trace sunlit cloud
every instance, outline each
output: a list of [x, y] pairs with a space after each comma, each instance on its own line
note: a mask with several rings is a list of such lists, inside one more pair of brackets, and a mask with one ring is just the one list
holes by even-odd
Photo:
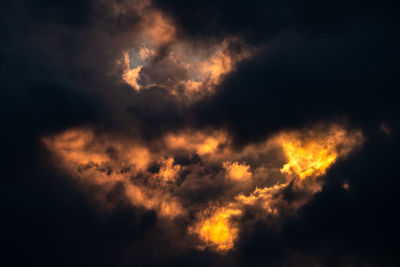
[[230, 178], [237, 181], [245, 181], [250, 179], [252, 174], [250, 170], [250, 166], [245, 164], [240, 164], [237, 162], [225, 162], [224, 161], [223, 166], [226, 170], [229, 178]]
[[[324, 174], [329, 166], [333, 164], [339, 156], [345, 156], [353, 146], [357, 144], [361, 137], [361, 133], [355, 133], [354, 136], [348, 136], [347, 132], [343, 129], [334, 127], [323, 135], [310, 131], [309, 131], [305, 137], [303, 133], [293, 133], [290, 135], [283, 134], [278, 138], [289, 161], [282, 167], [281, 172], [289, 174], [295, 174], [301, 178], [305, 178], [309, 176], [319, 176]], [[296, 138], [292, 138], [294, 134]]]
[[224, 149], [230, 142], [229, 138], [226, 132], [222, 131], [210, 131], [212, 132], [194, 131], [189, 130], [184, 132], [176, 133], [171, 133], [166, 135], [164, 139], [167, 147], [172, 150], [184, 150], [196, 153], [201, 156], [211, 155], [215, 155], [221, 153]]
[[[89, 184], [100, 187], [102, 192], [110, 192], [116, 185], [123, 186], [123, 193], [128, 202], [135, 206], [156, 211], [161, 218], [173, 221], [177, 218], [187, 218], [187, 234], [197, 236], [198, 240], [197, 248], [202, 249], [208, 248], [224, 253], [234, 248], [241, 230], [239, 222], [248, 206], [258, 209], [261, 217], [273, 216], [279, 218], [282, 208], [295, 211], [310, 200], [314, 194], [322, 190], [323, 179], [320, 179], [337, 160], [345, 157], [356, 147], [362, 143], [362, 135], [360, 131], [346, 129], [338, 125], [318, 126], [311, 129], [292, 130], [280, 132], [256, 144], [249, 143], [241, 148], [234, 148], [232, 137], [224, 130], [202, 130], [189, 129], [167, 133], [152, 144], [145, 144], [139, 140], [119, 139], [109, 134], [99, 134], [90, 129], [73, 129], [43, 139], [44, 144], [52, 151], [59, 166], [69, 172], [83, 184]], [[215, 190], [217, 185], [220, 193], [213, 195], [206, 203], [199, 205], [190, 198], [196, 190]], [[286, 190], [297, 192], [299, 196], [288, 202], [283, 197]], [[273, 158], [267, 154], [274, 149], [279, 149], [282, 153], [274, 154], [279, 160]], [[107, 205], [107, 199], [99, 196], [99, 205]], [[180, 163], [175, 160], [183, 157], [188, 159]]]
[[[177, 30], [172, 20], [160, 11], [148, 6], [139, 10], [134, 10], [143, 18], [137, 27], [136, 37], [132, 39], [132, 47], [123, 52], [120, 59], [116, 60], [117, 64], [122, 71], [122, 81], [131, 86], [134, 90], [139, 91], [157, 87], [163, 88], [178, 99], [191, 103], [215, 92], [216, 88], [226, 75], [234, 71], [236, 64], [251, 55], [249, 47], [247, 47], [237, 38], [230, 37], [214, 43], [201, 44], [197, 41], [178, 39]], [[240, 44], [243, 49], [235, 50], [231, 49], [231, 44]]]
[[202, 212], [206, 214], [201, 214], [200, 219], [197, 224], [189, 228], [189, 232], [197, 234], [204, 243], [198, 247], [203, 250], [204, 248], [209, 247], [221, 252], [225, 252], [229, 250], [234, 246], [234, 242], [238, 235], [239, 229], [237, 225], [232, 221], [232, 217], [237, 216], [242, 214], [242, 210], [238, 209], [226, 207], [221, 207], [212, 212], [212, 215], [207, 217], [207, 211]]

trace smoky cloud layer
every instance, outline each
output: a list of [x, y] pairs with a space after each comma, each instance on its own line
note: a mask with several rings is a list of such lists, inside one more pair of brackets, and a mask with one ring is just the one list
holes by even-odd
[[57, 1], [5, 0], [0, 5], [0, 63], [1, 173], [0, 202], [1, 212], [0, 249], [3, 266], [396, 266], [399, 262], [396, 247], [398, 237], [398, 196], [399, 107], [397, 93], [399, 86], [398, 2], [392, 1], [172, 1], [143, 0]]

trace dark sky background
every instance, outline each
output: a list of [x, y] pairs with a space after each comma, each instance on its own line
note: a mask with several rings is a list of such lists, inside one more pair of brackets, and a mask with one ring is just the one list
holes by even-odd
[[[237, 64], [236, 71], [227, 74], [212, 95], [204, 97], [190, 105], [183, 103], [158, 86], [137, 92], [111, 75], [117, 58], [131, 46], [144, 15], [133, 12], [116, 12], [117, 7], [127, 11], [139, 1], [43, 0], [5, 0], [0, 3], [0, 117], [1, 127], [0, 246], [2, 266], [341, 266], [398, 266], [400, 262], [398, 250], [399, 234], [399, 132], [400, 107], [397, 92], [399, 88], [399, 5], [397, 1], [315, 0], [213, 1], [153, 0], [150, 5], [173, 21], [179, 40], [206, 47], [229, 37], [238, 37], [242, 46], [255, 48], [254, 54]], [[327, 170], [323, 189], [297, 211], [297, 215], [281, 219], [279, 227], [271, 226], [269, 222], [259, 221], [253, 227], [242, 232], [233, 251], [225, 255], [189, 247], [178, 252], [170, 243], [170, 226], [160, 226], [157, 212], [121, 203], [106, 214], [98, 210], [77, 182], [53, 164], [50, 153], [43, 147], [42, 138], [74, 127], [89, 126], [116, 136], [134, 136], [148, 144], [172, 129], [218, 127], [229, 130], [236, 147], [260, 140], [279, 131], [312, 125], [321, 121], [345, 122], [347, 126], [362, 130], [365, 141], [357, 151]], [[159, 66], [155, 63], [146, 70], [151, 75]], [[347, 192], [342, 186], [345, 180], [352, 186]], [[156, 51], [162, 57], [163, 49]], [[233, 46], [232, 51], [243, 49]]]

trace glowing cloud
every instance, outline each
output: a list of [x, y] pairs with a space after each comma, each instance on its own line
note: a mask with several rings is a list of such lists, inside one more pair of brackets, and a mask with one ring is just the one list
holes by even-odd
[[222, 131], [213, 131], [208, 133], [200, 131], [189, 131], [175, 134], [169, 134], [164, 138], [165, 142], [169, 149], [174, 150], [184, 150], [194, 152], [201, 156], [218, 153], [229, 141], [228, 137], [226, 133]]
[[[202, 241], [203, 246], [213, 248], [218, 251], [225, 252], [233, 248], [238, 234], [237, 226], [231, 224], [232, 216], [240, 217], [247, 206], [256, 206], [261, 208], [266, 216], [279, 216], [282, 207], [296, 210], [307, 202], [317, 192], [321, 190], [323, 184], [315, 178], [325, 174], [328, 167], [332, 165], [338, 158], [346, 156], [351, 150], [362, 142], [362, 134], [358, 131], [349, 132], [334, 124], [322, 130], [318, 127], [310, 130], [283, 132], [271, 139], [265, 141], [263, 145], [245, 147], [243, 155], [261, 153], [274, 145], [280, 146], [288, 160], [280, 169], [281, 173], [285, 174], [287, 182], [265, 187], [256, 187], [250, 194], [240, 193], [225, 205], [220, 207], [209, 217], [201, 217], [194, 227], [189, 228], [189, 232], [195, 232]], [[251, 176], [248, 165], [242, 165], [237, 162], [224, 162], [223, 166], [231, 179], [240, 180], [249, 180]], [[284, 191], [289, 187], [294, 191], [301, 192], [301, 197], [289, 202], [283, 200]], [[305, 179], [309, 177], [314, 179]]]
[[204, 242], [205, 246], [198, 246], [202, 249], [206, 247], [210, 247], [214, 248], [218, 251], [225, 252], [229, 250], [234, 246], [234, 242], [238, 235], [239, 228], [231, 221], [233, 216], [241, 215], [242, 211], [238, 209], [228, 208], [218, 208], [212, 215], [208, 217], [201, 218], [199, 222], [193, 227], [189, 228], [189, 232], [196, 233], [201, 239]]
[[166, 183], [173, 182], [175, 182], [178, 173], [181, 167], [180, 165], [173, 165], [174, 161], [174, 159], [170, 157], [170, 158], [165, 159], [161, 160], [160, 159], [161, 167], [156, 177], [162, 179], [160, 180]]
[[238, 162], [224, 162], [223, 165], [227, 172], [230, 179], [231, 178], [232, 180], [241, 181], [245, 181], [250, 179], [252, 174], [249, 170], [251, 166], [243, 164], [239, 164]]
[[116, 60], [117, 64], [122, 70], [122, 80], [138, 91], [156, 86], [164, 88], [171, 94], [187, 103], [191, 103], [207, 95], [212, 94], [225, 75], [233, 71], [238, 62], [250, 56], [249, 48], [232, 51], [230, 44], [234, 43], [241, 44], [240, 39], [230, 38], [214, 44], [198, 45], [189, 40], [182, 40], [177, 37], [177, 31], [172, 21], [160, 11], [150, 8], [135, 11], [143, 18], [139, 24], [136, 35], [132, 42], [132, 47], [123, 52], [121, 59]]
[[247, 196], [244, 194], [240, 194], [234, 199], [237, 201], [237, 205], [253, 205], [260, 204], [261, 206], [267, 213], [277, 215], [279, 211], [277, 205], [280, 201], [280, 199], [275, 197], [289, 184], [278, 184], [271, 187], [258, 188], [257, 186], [251, 194]]
[[337, 127], [332, 127], [328, 132], [322, 133], [316, 133], [312, 131], [307, 132], [307, 136], [303, 136], [299, 133], [294, 132], [290, 134], [282, 134], [278, 139], [289, 161], [282, 167], [281, 172], [296, 175], [302, 179], [311, 176], [319, 176], [325, 174], [328, 167], [334, 163], [339, 156], [345, 156], [350, 150], [353, 147], [359, 143], [361, 139], [361, 135], [358, 131], [352, 134], [348, 134], [345, 130]]
[[141, 70], [143, 66], [138, 66], [134, 68], [130, 68], [130, 62], [129, 55], [128, 53], [124, 53], [123, 56], [123, 68], [124, 70], [123, 75], [122, 77], [124, 81], [138, 91], [142, 88], [141, 87], [138, 83], [139, 75]]
[[[78, 130], [69, 130], [57, 136], [44, 138], [43, 141], [50, 150], [54, 152], [59, 161], [60, 167], [65, 169], [82, 182], [98, 186], [106, 193], [110, 191], [118, 184], [123, 185], [126, 198], [134, 205], [143, 207], [147, 209], [153, 209], [158, 211], [161, 216], [172, 219], [184, 213], [184, 211], [177, 199], [168, 192], [165, 188], [165, 184], [173, 181], [180, 168], [180, 165], [173, 165], [173, 159], [169, 158], [165, 159], [162, 158], [158, 161], [162, 164], [159, 172], [152, 174], [146, 171], [149, 164], [152, 160], [153, 156], [147, 148], [134, 143], [123, 143], [115, 141], [109, 141], [104, 139], [100, 136], [96, 137], [92, 131], [88, 129], [82, 129]], [[132, 177], [139, 174], [144, 175], [146, 179], [153, 186], [146, 186], [141, 180], [133, 181]], [[107, 200], [100, 198], [99, 201], [104, 202]]]
[[[210, 248], [223, 254], [233, 248], [240, 232], [240, 220], [246, 208], [250, 206], [260, 210], [258, 217], [266, 219], [270, 215], [279, 219], [282, 209], [295, 211], [310, 200], [314, 194], [322, 189], [323, 179], [316, 179], [324, 174], [338, 159], [346, 156], [363, 141], [360, 131], [350, 131], [337, 125], [317, 126], [313, 128], [280, 132], [258, 144], [249, 144], [239, 149], [233, 147], [233, 141], [227, 131], [207, 129], [203, 131], [191, 129], [166, 134], [149, 146], [136, 140], [120, 139], [108, 134], [95, 134], [91, 129], [71, 129], [57, 135], [44, 138], [43, 142], [54, 154], [57, 163], [81, 182], [99, 187], [101, 194], [96, 197], [104, 206], [109, 206], [105, 197], [115, 186], [122, 185], [124, 197], [134, 206], [156, 211], [160, 218], [171, 220], [180, 217], [186, 218], [188, 234], [197, 235], [200, 249]], [[197, 189], [207, 191], [218, 188], [218, 194], [211, 196], [208, 202], [199, 206], [192, 198]], [[278, 161], [266, 156], [273, 149], [279, 149], [283, 152]], [[285, 200], [284, 196], [287, 191], [297, 192], [296, 197], [289, 201]], [[174, 159], [183, 156], [188, 158], [180, 163]], [[227, 184], [226, 179], [236, 182]], [[195, 155], [198, 160], [190, 161]]]

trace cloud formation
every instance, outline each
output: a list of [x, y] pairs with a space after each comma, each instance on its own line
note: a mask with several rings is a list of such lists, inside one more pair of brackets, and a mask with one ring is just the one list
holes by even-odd
[[[283, 132], [258, 144], [250, 144], [238, 150], [233, 148], [228, 134], [216, 131], [207, 133], [191, 131], [190, 135], [183, 133], [170, 134], [156, 142], [147, 146], [129, 139], [123, 141], [111, 136], [95, 135], [92, 130], [82, 129], [68, 130], [61, 134], [44, 138], [43, 142], [54, 154], [58, 160], [58, 164], [83, 184], [97, 185], [100, 192], [94, 196], [99, 200], [101, 206], [109, 207], [108, 195], [117, 187], [122, 187], [125, 197], [132, 205], [156, 211], [159, 217], [172, 220], [182, 216], [188, 224], [188, 233], [196, 234], [200, 240], [198, 248], [209, 247], [222, 252], [232, 249], [239, 233], [239, 226], [233, 226], [233, 218], [242, 216], [247, 206], [257, 206], [260, 210], [261, 217], [271, 214], [278, 216], [282, 207], [297, 209], [316, 193], [320, 191], [323, 183], [317, 179], [338, 159], [345, 156], [362, 142], [362, 134], [358, 131], [349, 132], [337, 125], [332, 125], [325, 128]], [[192, 191], [213, 191], [218, 188], [219, 192], [209, 196], [203, 203], [198, 202]], [[283, 199], [284, 191], [289, 189], [300, 195], [287, 202]], [[273, 149], [280, 150], [280, 159], [271, 159], [267, 156]], [[278, 169], [280, 173], [280, 180], [272, 181], [270, 177]], [[183, 227], [176, 222], [170, 222], [178, 228]], [[189, 214], [196, 218], [194, 222], [189, 218]]]
[[399, 260], [396, 245], [399, 236], [397, 228], [399, 124], [398, 21], [399, 5], [393, 1], [244, 1], [72, 0], [49, 1], [5, 0], [0, 11], [1, 88], [0, 92], [2, 185], [0, 195], [1, 218], [0, 245], [4, 266], [398, 266]]

